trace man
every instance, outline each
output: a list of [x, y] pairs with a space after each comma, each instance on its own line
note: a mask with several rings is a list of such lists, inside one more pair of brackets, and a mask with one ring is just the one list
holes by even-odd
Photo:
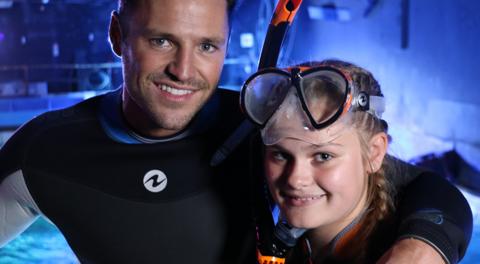
[[[217, 0], [159, 0], [127, 1], [120, 1], [119, 11], [111, 14], [110, 37], [113, 51], [122, 58], [124, 81], [121, 89], [105, 95], [93, 98], [67, 109], [47, 113], [31, 121], [18, 130], [0, 151], [0, 220], [0, 245], [4, 244], [27, 226], [40, 214], [51, 220], [62, 232], [81, 262], [108, 263], [253, 263], [255, 241], [254, 226], [251, 215], [250, 184], [246, 163], [247, 147], [243, 146], [218, 167], [213, 168], [208, 165], [214, 152], [238, 125], [242, 117], [238, 109], [238, 94], [224, 90], [215, 90], [224, 61], [229, 31], [229, 14], [233, 7], [233, 1]], [[419, 237], [441, 250], [436, 251], [423, 242], [403, 240], [392, 250], [390, 259], [400, 256], [418, 260], [426, 256], [441, 260], [442, 248], [419, 234]], [[446, 186], [447, 191], [452, 192], [463, 212], [469, 212], [466, 204], [452, 186]], [[411, 252], [404, 253], [402, 245], [412, 246], [420, 256], [413, 256]], [[465, 238], [461, 232], [460, 242], [469, 241], [468, 231]], [[453, 244], [457, 246], [457, 240], [447, 236]], [[410, 231], [400, 235], [414, 236]]]

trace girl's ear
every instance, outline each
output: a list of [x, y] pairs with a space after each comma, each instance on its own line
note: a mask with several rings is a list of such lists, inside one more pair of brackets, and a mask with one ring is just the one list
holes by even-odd
[[388, 146], [388, 137], [386, 133], [382, 132], [381, 132], [374, 135], [369, 142], [369, 161], [370, 165], [369, 172], [372, 173], [377, 172], [380, 168], [384, 158], [387, 152]]

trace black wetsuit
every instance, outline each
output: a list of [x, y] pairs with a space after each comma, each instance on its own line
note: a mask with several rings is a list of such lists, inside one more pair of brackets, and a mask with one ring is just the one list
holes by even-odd
[[[0, 180], [15, 173], [22, 175], [39, 212], [56, 224], [82, 263], [244, 263], [246, 254], [254, 255], [254, 240], [248, 189], [249, 179], [242, 170], [243, 166], [233, 156], [219, 168], [211, 168], [209, 164], [214, 151], [238, 124], [241, 117], [238, 108], [237, 93], [220, 89], [187, 129], [169, 138], [151, 140], [132, 134], [121, 119], [120, 91], [92, 98], [70, 108], [41, 115], [22, 127], [0, 151]], [[158, 192], [151, 192], [144, 186], [159, 187], [166, 183], [166, 188]], [[156, 176], [159, 170], [166, 175], [166, 180]], [[224, 171], [235, 162], [235, 170]], [[151, 180], [144, 178], [149, 171]]]
[[[56, 224], [79, 259], [85, 263], [253, 263], [255, 230], [251, 210], [250, 180], [247, 163], [248, 149], [245, 143], [231, 155], [218, 167], [209, 166], [212, 155], [238, 125], [242, 118], [238, 105], [238, 93], [219, 89], [186, 129], [168, 138], [148, 139], [135, 134], [122, 120], [120, 90], [89, 99], [70, 108], [46, 113], [32, 120], [20, 128], [0, 151], [0, 218], [5, 219], [0, 225], [0, 245], [19, 232], [38, 215], [42, 214]], [[407, 201], [401, 205], [402, 218], [407, 219], [400, 235], [417, 236], [435, 245], [450, 259], [454, 260], [463, 255], [471, 234], [471, 215], [467, 203], [455, 188], [441, 179], [418, 177], [415, 184], [410, 184], [406, 193]], [[442, 199], [428, 197], [422, 192], [430, 190], [428, 185], [440, 186]], [[448, 221], [438, 224], [428, 218], [431, 213], [424, 214], [426, 209], [434, 209], [434, 215], [443, 215]], [[398, 185], [406, 184], [411, 177], [399, 180]], [[441, 201], [452, 201], [453, 206], [445, 206]]]

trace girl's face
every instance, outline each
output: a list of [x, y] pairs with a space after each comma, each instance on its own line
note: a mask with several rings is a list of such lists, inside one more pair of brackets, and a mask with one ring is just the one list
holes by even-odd
[[326, 228], [335, 234], [345, 227], [362, 211], [365, 206], [367, 194], [367, 171], [362, 156], [362, 151], [359, 137], [354, 129], [348, 129], [338, 137], [323, 145], [315, 145], [293, 138], [284, 138], [276, 144], [266, 147], [265, 160], [266, 176], [271, 194], [280, 207], [282, 214], [290, 224], [296, 227], [309, 229]]

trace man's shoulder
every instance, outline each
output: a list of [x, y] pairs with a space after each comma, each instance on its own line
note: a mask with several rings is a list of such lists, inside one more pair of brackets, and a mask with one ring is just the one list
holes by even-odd
[[98, 103], [104, 95], [99, 95], [85, 100], [76, 104], [72, 106], [60, 109], [49, 111], [42, 114], [34, 118], [21, 127], [19, 131], [26, 129], [38, 131], [40, 130], [44, 130], [60, 128], [67, 125], [76, 123], [83, 122], [97, 118], [98, 108]]
[[[19, 146], [25, 146], [31, 142], [43, 137], [51, 137], [53, 132], [72, 129], [75, 129], [74, 126], [81, 126], [96, 119], [97, 115], [98, 103], [102, 96], [96, 96], [78, 103], [72, 106], [65, 108], [49, 111], [41, 114], [33, 118], [18, 128], [7, 142], [6, 146], [10, 145]], [[57, 140], [61, 140], [59, 137]]]
[[413, 180], [419, 176], [420, 174], [429, 172], [423, 168], [404, 160], [395, 157], [390, 155], [386, 157], [387, 162], [390, 166], [387, 167], [387, 174], [390, 178], [390, 179], [397, 188], [400, 188], [409, 184]]
[[95, 96], [69, 107], [61, 109], [46, 112], [30, 120], [17, 129], [0, 150], [0, 181], [2, 176], [24, 166], [24, 162], [30, 157], [30, 153], [34, 150], [41, 155], [47, 155], [53, 146], [59, 148], [67, 142], [74, 140], [76, 141], [80, 139], [72, 134], [81, 135], [84, 131], [89, 130], [93, 126], [99, 127], [97, 113], [99, 102], [103, 96]]

